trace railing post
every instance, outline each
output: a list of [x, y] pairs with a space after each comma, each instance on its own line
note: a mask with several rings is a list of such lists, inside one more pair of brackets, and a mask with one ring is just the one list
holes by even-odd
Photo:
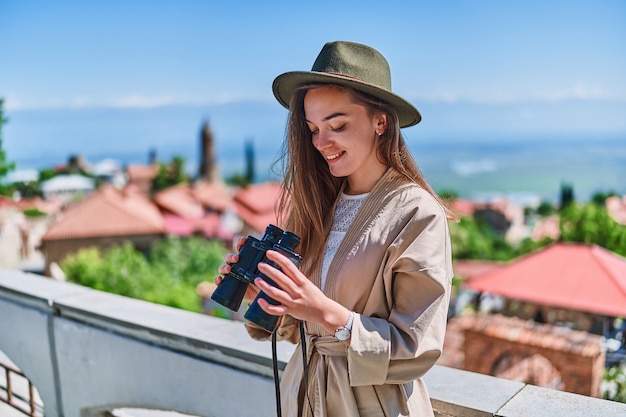
[[34, 388], [32, 383], [29, 379], [28, 381], [29, 389], [29, 397], [30, 413], [30, 417], [35, 417], [36, 412], [35, 408], [34, 393]]
[[10, 373], [10, 369], [5, 367], [5, 372], [7, 384], [7, 400], [8, 404], [12, 404], [12, 399], [13, 395], [12, 390]]

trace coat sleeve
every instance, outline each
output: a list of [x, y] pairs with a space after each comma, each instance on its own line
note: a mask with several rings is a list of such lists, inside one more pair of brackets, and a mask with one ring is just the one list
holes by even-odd
[[[297, 344], [300, 340], [299, 326], [300, 321], [289, 315], [284, 315], [279, 318], [277, 329], [277, 340], [286, 340]], [[251, 322], [246, 322], [245, 325], [249, 335], [256, 340], [269, 340], [271, 336], [271, 333]]]
[[441, 210], [432, 211], [428, 214], [419, 209], [404, 227], [386, 251], [383, 266], [379, 272], [382, 276], [386, 293], [384, 301], [388, 306], [388, 317], [369, 317], [365, 315], [356, 315], [348, 354], [348, 367], [351, 386], [405, 383], [420, 378], [432, 367], [441, 355], [446, 325], [452, 275], [451, 248], [447, 220]]

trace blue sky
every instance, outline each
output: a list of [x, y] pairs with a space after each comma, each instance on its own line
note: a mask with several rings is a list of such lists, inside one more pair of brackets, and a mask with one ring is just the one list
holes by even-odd
[[578, 136], [626, 135], [626, 2], [621, 0], [471, 1], [265, 1], [64, 1], [0, 0], [0, 93], [9, 122], [3, 129], [5, 150], [23, 166], [73, 153], [93, 155], [132, 153], [144, 155], [152, 145], [165, 153], [194, 148], [202, 121], [208, 118], [224, 148], [252, 137], [271, 148], [281, 141], [286, 114], [271, 95], [271, 82], [280, 72], [309, 69], [324, 42], [340, 39], [366, 43], [380, 50], [391, 64], [394, 91], [411, 101], [425, 116], [422, 123], [405, 131], [409, 139], [458, 141], [485, 138], [504, 140], [526, 135], [547, 135], [564, 140]]

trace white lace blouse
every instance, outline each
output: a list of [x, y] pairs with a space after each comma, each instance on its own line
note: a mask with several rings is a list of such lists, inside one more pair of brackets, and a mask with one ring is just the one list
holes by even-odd
[[342, 193], [336, 206], [333, 221], [324, 256], [322, 268], [321, 283], [321, 288], [324, 289], [327, 273], [333, 258], [345, 235], [350, 225], [351, 225], [368, 193], [356, 195], [349, 195]]

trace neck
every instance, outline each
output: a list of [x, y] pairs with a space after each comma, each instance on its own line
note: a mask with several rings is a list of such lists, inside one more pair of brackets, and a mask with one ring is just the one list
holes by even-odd
[[368, 175], [362, 175], [357, 178], [352, 177], [348, 177], [346, 186], [343, 193], [350, 195], [355, 195], [369, 193], [387, 170], [387, 166], [381, 164], [374, 167], [366, 173]]

